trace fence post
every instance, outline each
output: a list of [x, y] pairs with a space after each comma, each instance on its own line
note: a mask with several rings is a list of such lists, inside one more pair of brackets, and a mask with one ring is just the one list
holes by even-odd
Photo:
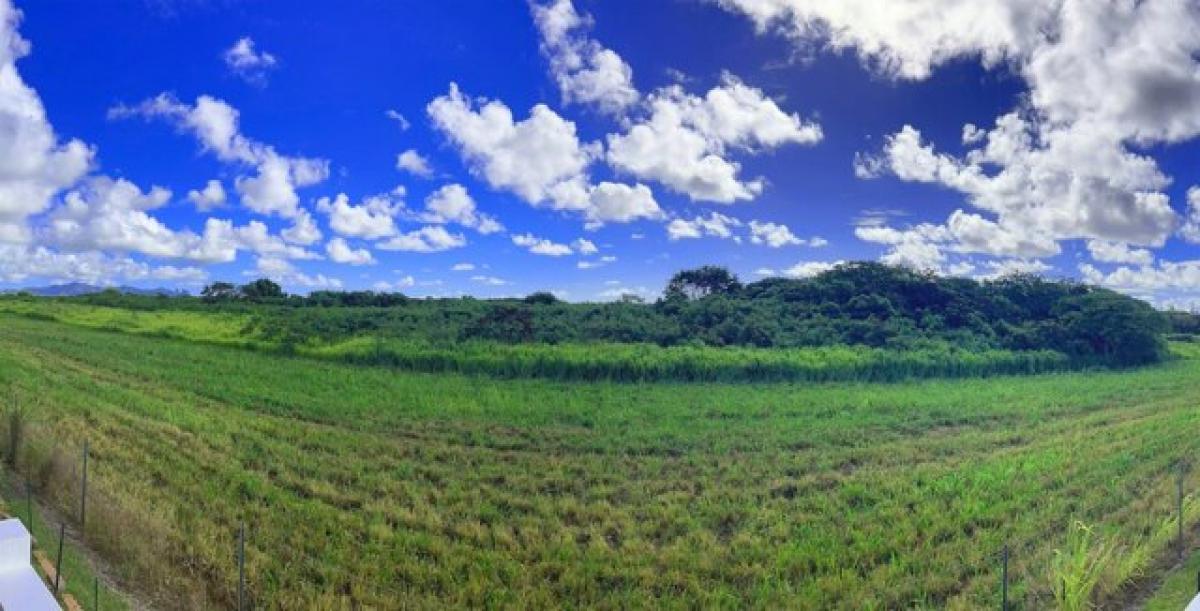
[[1183, 500], [1183, 490], [1184, 468], [1182, 464], [1179, 467], [1177, 479], [1177, 508], [1178, 524], [1177, 541], [1181, 554], [1183, 550], [1183, 533], [1184, 529]]
[[89, 443], [85, 438], [83, 452], [82, 482], [81, 497], [80, 518], [81, 532], [85, 532], [86, 520], [87, 494], [88, 471]]
[[57, 596], [60, 586], [62, 561], [64, 548], [63, 548], [65, 536], [65, 522], [60, 525], [60, 536], [58, 548], [58, 552], [56, 561], [54, 587], [54, 592]]
[[1008, 597], [1008, 574], [1010, 550], [1009, 546], [1006, 542], [1002, 550], [1002, 611], [1008, 611], [1009, 606]]
[[244, 522], [239, 525], [238, 538], [238, 611], [244, 611], [245, 585], [245, 574], [244, 570], [245, 552], [245, 526]]
[[99, 597], [98, 576], [94, 576], [93, 591], [93, 602], [94, 600], [93, 609], [94, 611], [98, 611], [100, 606]]

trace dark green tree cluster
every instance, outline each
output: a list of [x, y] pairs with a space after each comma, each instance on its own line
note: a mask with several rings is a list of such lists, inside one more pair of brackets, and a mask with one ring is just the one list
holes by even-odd
[[266, 278], [261, 278], [239, 287], [227, 282], [215, 282], [203, 288], [201, 292], [201, 299], [207, 302], [217, 302], [241, 299], [257, 302], [278, 300], [283, 299], [286, 295], [279, 284]]
[[798, 280], [773, 278], [743, 286], [730, 274], [709, 268], [676, 274], [656, 309], [678, 324], [681, 341], [698, 340], [714, 345], [794, 346], [846, 344], [907, 348], [934, 341], [947, 342], [968, 348], [1051, 349], [1081, 358], [1117, 365], [1131, 365], [1157, 361], [1165, 354], [1166, 319], [1148, 304], [1114, 292], [1065, 280], [1050, 280], [1024, 273], [981, 282], [963, 278], [949, 278], [871, 262], [845, 263], [812, 278]]

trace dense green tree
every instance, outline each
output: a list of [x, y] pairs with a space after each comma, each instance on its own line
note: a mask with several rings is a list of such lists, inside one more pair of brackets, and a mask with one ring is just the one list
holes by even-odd
[[266, 278], [261, 278], [240, 287], [239, 291], [242, 296], [251, 300], [257, 300], [282, 298], [284, 293], [280, 285]]
[[539, 291], [526, 296], [523, 300], [525, 304], [542, 305], [551, 305], [560, 303], [560, 299], [552, 293], [545, 291]]
[[491, 308], [482, 316], [464, 329], [462, 338], [472, 340], [489, 340], [510, 343], [528, 342], [534, 338], [533, 316], [528, 308], [504, 305], [499, 305]]
[[734, 293], [741, 288], [741, 284], [737, 277], [724, 267], [714, 266], [704, 266], [696, 269], [680, 271], [671, 278], [664, 293], [664, 297], [668, 300], [679, 299], [689, 300], [698, 299], [712, 295], [726, 295]]
[[1097, 290], [1084, 295], [1071, 297], [1059, 303], [1056, 307], [1060, 317], [1065, 351], [1094, 357], [1106, 363], [1126, 366], [1144, 364], [1160, 360], [1167, 349], [1161, 335], [1168, 329], [1166, 319], [1148, 304], [1107, 290]]

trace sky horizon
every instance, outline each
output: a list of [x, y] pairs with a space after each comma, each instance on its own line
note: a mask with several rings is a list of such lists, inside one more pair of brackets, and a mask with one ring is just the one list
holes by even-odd
[[1018, 270], [1078, 279], [1173, 307], [1200, 307], [1200, 7], [1185, 0], [1012, 0], [883, 2], [879, 0], [742, 0], [423, 2], [282, 3], [229, 0], [120, 0], [100, 6], [68, 0], [0, 1], [0, 289], [68, 282], [197, 290], [206, 283], [271, 277], [293, 293], [325, 289], [398, 291], [415, 296], [509, 296], [547, 290], [571, 301], [611, 300], [627, 292], [653, 299], [674, 271], [706, 264], [726, 265], [747, 282], [770, 276], [806, 277], [844, 260], [876, 260], [949, 275], [987, 278]]

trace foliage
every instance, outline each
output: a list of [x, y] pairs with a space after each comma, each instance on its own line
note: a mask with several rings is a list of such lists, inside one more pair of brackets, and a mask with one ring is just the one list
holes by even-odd
[[262, 278], [239, 287], [238, 292], [240, 296], [251, 301], [260, 300], [278, 299], [285, 295], [280, 285], [268, 279]]
[[1075, 522], [1069, 532], [1065, 548], [1055, 550], [1053, 566], [1055, 603], [1060, 611], [1083, 611], [1091, 608], [1093, 594], [1101, 580], [1104, 572], [1117, 550], [1111, 543], [1095, 536], [1092, 528], [1080, 522]]
[[725, 268], [717, 266], [704, 266], [696, 269], [680, 271], [671, 278], [664, 292], [665, 299], [669, 301], [698, 299], [715, 295], [730, 295], [741, 289], [742, 285], [735, 275]]
[[37, 318], [102, 329], [269, 350], [368, 365], [382, 365], [420, 371], [483, 374], [499, 377], [538, 377], [571, 380], [604, 380], [624, 382], [673, 381], [830, 381], [845, 380], [890, 381], [927, 377], [979, 377], [1069, 370], [1081, 366], [1060, 352], [1041, 350], [1010, 351], [987, 349], [966, 350], [944, 343], [930, 342], [905, 350], [857, 346], [823, 346], [800, 348], [709, 347], [704, 345], [663, 347], [644, 343], [595, 342], [590, 344], [527, 341], [531, 323], [531, 309], [513, 304], [492, 306], [475, 322], [464, 327], [461, 337], [439, 341], [394, 339], [377, 325], [392, 323], [365, 309], [284, 308], [273, 313], [264, 325], [261, 315], [164, 310], [144, 312], [59, 301], [31, 303], [0, 301], [0, 310]]
[[526, 296], [523, 300], [524, 303], [534, 305], [552, 305], [560, 303], [561, 300], [552, 293], [544, 291], [539, 291]]
[[662, 299], [651, 305], [628, 300], [612, 303], [564, 303], [548, 293], [535, 293], [522, 299], [412, 299], [392, 293], [320, 291], [307, 296], [282, 295], [271, 281], [257, 281], [239, 289], [239, 299], [215, 298], [228, 293], [228, 286], [211, 285], [204, 299], [130, 296], [114, 293], [33, 303], [10, 297], [0, 300], [0, 306], [40, 315], [53, 310], [47, 303], [104, 305], [132, 312], [200, 313], [239, 317], [244, 344], [268, 344], [294, 353], [361, 341], [452, 350], [461, 343], [584, 345], [621, 343], [679, 347], [789, 349], [844, 346], [874, 348], [904, 353], [943, 352], [952, 346], [961, 353], [995, 354], [1002, 351], [1063, 353], [1074, 367], [1095, 365], [1128, 366], [1157, 362], [1165, 356], [1163, 333], [1189, 328], [1174, 314], [1169, 322], [1147, 304], [1118, 293], [1069, 281], [1053, 281], [1030, 275], [1014, 275], [982, 282], [960, 278], [946, 278], [879, 263], [846, 263], [810, 279], [773, 278], [743, 285], [726, 269], [710, 266], [675, 274]]

